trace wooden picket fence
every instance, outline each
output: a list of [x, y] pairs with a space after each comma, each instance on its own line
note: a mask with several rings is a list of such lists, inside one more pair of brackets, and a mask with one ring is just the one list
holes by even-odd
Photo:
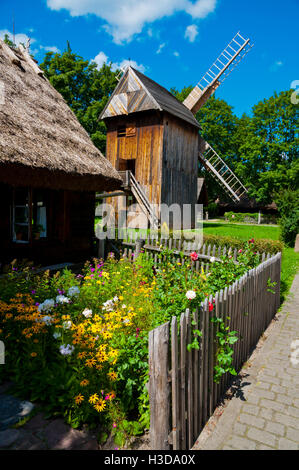
[[[186, 261], [183, 255], [187, 256], [194, 250], [198, 255], [199, 260], [193, 265], [197, 271], [202, 265], [207, 272], [209, 269], [209, 262], [211, 257], [215, 257], [215, 260], [220, 260], [220, 256], [231, 255], [235, 262], [237, 259], [238, 249], [229, 247], [206, 244], [201, 245], [191, 241], [187, 242], [180, 239], [164, 239], [148, 236], [145, 240], [140, 239], [138, 234], [133, 233], [129, 239], [122, 242], [123, 256], [131, 259], [135, 257], [143, 250], [149, 258], [153, 258], [155, 264], [158, 264], [163, 261], [163, 257], [159, 256], [165, 249], [171, 250], [174, 258], [178, 258], [183, 265]], [[268, 256], [270, 258], [270, 254], [262, 253], [262, 261]]]
[[[212, 317], [221, 318], [231, 331], [237, 331], [239, 339], [234, 345], [233, 366], [238, 372], [248, 357], [276, 313], [280, 302], [281, 252], [271, 257], [264, 255], [260, 265], [246, 273], [237, 281], [203, 302], [196, 312], [185, 311], [177, 321], [177, 317], [149, 332], [149, 367], [150, 427], [151, 449], [168, 450], [166, 449], [180, 450], [191, 449], [203, 428], [230, 384], [231, 374], [225, 374], [217, 385], [214, 381], [214, 371], [217, 348], [217, 323], [211, 322]], [[203, 332], [199, 342], [199, 349], [188, 350], [187, 345], [191, 343], [194, 328]], [[209, 302], [215, 301], [213, 310], [209, 311]], [[208, 255], [214, 254], [212, 249]]]

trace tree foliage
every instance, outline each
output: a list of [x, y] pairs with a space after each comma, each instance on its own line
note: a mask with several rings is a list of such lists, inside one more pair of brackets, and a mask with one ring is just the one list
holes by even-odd
[[79, 121], [89, 134], [95, 145], [104, 153], [106, 140], [106, 125], [98, 119], [117, 83], [116, 76], [119, 71], [113, 72], [110, 63], [109, 65], [104, 63], [99, 70], [95, 62], [91, 62], [74, 53], [68, 43], [66, 50], [61, 54], [57, 53], [47, 52], [43, 62], [39, 65], [44, 71], [46, 76], [54, 87], [64, 98], [76, 115]]

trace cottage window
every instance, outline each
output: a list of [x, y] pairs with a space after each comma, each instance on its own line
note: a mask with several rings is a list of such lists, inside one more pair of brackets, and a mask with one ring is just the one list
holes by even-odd
[[20, 243], [29, 243], [30, 227], [30, 193], [28, 189], [23, 188], [19, 188], [14, 190], [13, 199], [13, 215], [12, 213], [13, 221], [13, 241]]
[[12, 223], [12, 233], [13, 241], [17, 243], [28, 243], [34, 240], [47, 237], [47, 209], [45, 192], [41, 190], [33, 190], [26, 188], [15, 188], [13, 194]]
[[42, 190], [33, 190], [32, 207], [32, 231], [33, 239], [38, 239], [47, 237], [47, 216], [46, 197], [46, 193]]

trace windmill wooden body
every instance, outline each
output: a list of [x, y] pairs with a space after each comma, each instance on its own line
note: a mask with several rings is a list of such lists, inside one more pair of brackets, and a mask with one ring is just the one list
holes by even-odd
[[[244, 39], [238, 32], [183, 103], [178, 100], [164, 88], [132, 67], [128, 67], [124, 72], [115, 90], [101, 115], [107, 127], [106, 157], [123, 177], [125, 190], [132, 193], [137, 202], [152, 224], [158, 225], [161, 216], [160, 209], [161, 204], [196, 205], [198, 198], [198, 164], [200, 160], [234, 201], [239, 201], [246, 189], [218, 154], [199, 136], [199, 125], [194, 116], [252, 46], [249, 39]], [[102, 193], [101, 197], [108, 196]]]

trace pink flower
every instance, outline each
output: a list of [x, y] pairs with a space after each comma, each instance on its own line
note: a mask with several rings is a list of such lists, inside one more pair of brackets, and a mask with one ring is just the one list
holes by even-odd
[[242, 253], [243, 251], [241, 248], [238, 252], [238, 253]]
[[197, 261], [198, 259], [198, 254], [196, 252], [192, 252], [190, 255], [191, 260], [193, 261]]

